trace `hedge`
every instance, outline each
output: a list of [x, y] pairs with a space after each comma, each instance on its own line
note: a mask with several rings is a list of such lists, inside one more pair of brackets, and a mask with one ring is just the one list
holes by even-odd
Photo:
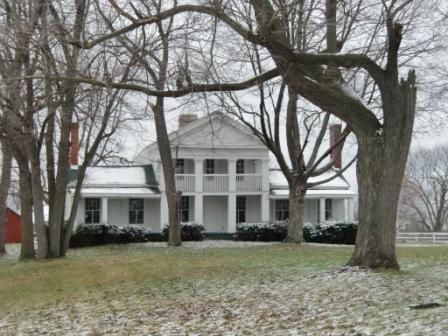
[[[355, 242], [357, 229], [357, 224], [353, 223], [324, 223], [315, 227], [309, 224], [305, 224], [303, 230], [303, 235], [306, 242], [334, 244], [354, 244]], [[237, 225], [237, 229], [235, 239], [243, 241], [282, 241], [286, 238], [287, 230], [287, 222], [283, 223], [272, 224], [264, 223], [242, 223]]]
[[[189, 223], [181, 223], [181, 240], [184, 241], [200, 241], [204, 240], [204, 235], [205, 229], [204, 225], [192, 222], [187, 222]], [[162, 231], [162, 239], [165, 241], [169, 240], [168, 239], [169, 231], [169, 227], [165, 226]]]

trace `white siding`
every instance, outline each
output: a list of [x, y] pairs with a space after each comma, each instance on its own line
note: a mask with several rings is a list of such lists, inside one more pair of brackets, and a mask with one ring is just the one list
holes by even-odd
[[156, 233], [160, 232], [160, 200], [156, 199], [145, 199], [144, 204], [145, 209], [144, 212], [144, 226], [149, 227], [150, 231]]
[[108, 224], [116, 225], [121, 226], [129, 224], [129, 200], [126, 198], [108, 198]]
[[257, 195], [246, 196], [246, 222], [249, 223], [257, 223], [261, 221], [261, 196]]

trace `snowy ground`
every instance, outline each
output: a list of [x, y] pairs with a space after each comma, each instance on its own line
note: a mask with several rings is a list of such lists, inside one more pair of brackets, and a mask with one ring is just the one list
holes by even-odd
[[[351, 247], [309, 245], [302, 247], [284, 244], [241, 243], [208, 241], [203, 243], [188, 243], [178, 251], [161, 244], [142, 244], [94, 249], [78, 249], [68, 259], [58, 264], [59, 268], [74, 266], [85, 257], [88, 261], [119, 256], [128, 260], [128, 264], [139, 262], [143, 273], [155, 256], [172, 265], [154, 278], [147, 274], [136, 274], [137, 281], [120, 280], [119, 284], [87, 285], [78, 291], [97, 291], [92, 297], [64, 294], [55, 300], [45, 300], [29, 306], [10, 307], [0, 311], [0, 335], [312, 335], [448, 335], [448, 247], [403, 247], [400, 251], [401, 272], [372, 272], [360, 269], [338, 267], [350, 255]], [[45, 275], [37, 274], [44, 266], [32, 262], [34, 281], [51, 281]], [[438, 302], [444, 306], [428, 309], [409, 309], [411, 305], [425, 302]], [[22, 266], [8, 258], [0, 267], [0, 271]], [[112, 274], [114, 264], [107, 265]], [[47, 272], [58, 272], [51, 268]]]

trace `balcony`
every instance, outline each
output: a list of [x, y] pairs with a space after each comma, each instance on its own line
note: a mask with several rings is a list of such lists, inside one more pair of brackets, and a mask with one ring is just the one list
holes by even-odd
[[236, 175], [236, 191], [239, 192], [253, 192], [262, 191], [262, 175], [258, 174], [240, 174]]
[[229, 190], [229, 178], [228, 174], [204, 174], [203, 179], [203, 191], [206, 192], [228, 192]]
[[193, 174], [176, 174], [175, 179], [176, 186], [176, 190], [184, 192], [194, 192], [195, 190], [195, 175]]

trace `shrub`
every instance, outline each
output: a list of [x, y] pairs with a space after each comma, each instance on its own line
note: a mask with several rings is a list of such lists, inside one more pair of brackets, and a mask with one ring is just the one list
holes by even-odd
[[281, 241], [285, 239], [287, 231], [287, 226], [282, 223], [275, 224], [261, 223], [241, 223], [237, 225], [236, 231], [236, 235], [235, 239], [242, 241]]
[[[181, 240], [184, 241], [200, 241], [204, 240], [204, 235], [205, 229], [204, 225], [192, 222], [189, 222], [185, 223], [181, 223]], [[169, 231], [169, 227], [165, 226], [162, 231], [162, 237], [164, 241], [168, 240]]]
[[94, 225], [82, 225], [78, 227], [76, 231], [72, 236], [70, 242], [70, 247], [81, 247], [110, 244], [121, 244], [143, 242], [151, 241], [151, 232], [146, 228], [134, 226], [122, 226], [99, 224], [101, 225]]
[[[312, 224], [306, 223], [303, 228], [303, 236], [305, 241], [308, 242], [334, 244], [354, 244], [355, 242], [357, 230], [357, 224], [351, 223], [324, 223], [314, 227]], [[274, 224], [260, 223], [242, 223], [237, 225], [236, 235], [235, 239], [243, 241], [281, 241], [286, 238], [287, 230], [287, 221]]]
[[[317, 226], [317, 227], [310, 230], [308, 240], [305, 238], [306, 241], [319, 243], [336, 244], [341, 244], [352, 245], [355, 243], [357, 231], [357, 223], [343, 223], [324, 223]], [[305, 237], [305, 231], [304, 234]]]

